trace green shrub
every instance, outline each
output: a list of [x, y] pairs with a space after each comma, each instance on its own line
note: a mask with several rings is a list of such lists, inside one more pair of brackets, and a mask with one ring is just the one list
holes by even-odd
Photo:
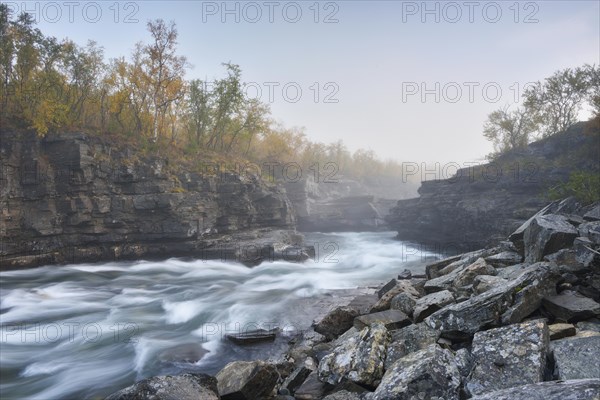
[[571, 196], [575, 197], [584, 204], [589, 204], [600, 200], [600, 173], [595, 173], [580, 171], [572, 172], [569, 179], [567, 182], [556, 185], [549, 190], [549, 194], [552, 199], [558, 199]]

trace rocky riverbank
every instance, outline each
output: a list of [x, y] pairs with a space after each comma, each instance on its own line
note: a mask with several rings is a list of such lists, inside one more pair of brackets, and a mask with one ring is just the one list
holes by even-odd
[[274, 399], [281, 400], [304, 399], [484, 399], [553, 399], [596, 400], [600, 398], [600, 291], [600, 204], [582, 208], [573, 198], [548, 205], [527, 221], [506, 240], [497, 245], [438, 261], [427, 266], [425, 277], [399, 271], [399, 277], [381, 286], [375, 294], [361, 293], [318, 318], [311, 329], [294, 338], [285, 357], [279, 360], [239, 361], [228, 364], [214, 377], [198, 374], [149, 378], [112, 395], [107, 399]]

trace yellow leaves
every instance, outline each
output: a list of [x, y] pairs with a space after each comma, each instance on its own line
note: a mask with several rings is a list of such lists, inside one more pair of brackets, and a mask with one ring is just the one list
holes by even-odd
[[46, 135], [50, 129], [55, 129], [67, 125], [69, 121], [68, 117], [69, 109], [66, 105], [49, 99], [43, 99], [36, 109], [32, 121], [32, 126], [36, 131], [38, 135], [42, 137]]

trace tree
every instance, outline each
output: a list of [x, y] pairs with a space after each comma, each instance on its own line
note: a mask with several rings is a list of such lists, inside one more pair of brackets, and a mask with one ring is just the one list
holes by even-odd
[[590, 87], [589, 74], [584, 67], [578, 67], [573, 69], [569, 68], [556, 72], [542, 83], [538, 81], [524, 93], [526, 109], [542, 127], [542, 136], [548, 136], [565, 130], [577, 121], [578, 114], [584, 101], [589, 97]]
[[144, 61], [145, 75], [149, 85], [153, 116], [152, 140], [156, 141], [164, 126], [165, 117], [170, 107], [184, 96], [184, 75], [187, 64], [186, 57], [176, 55], [177, 38], [178, 34], [173, 21], [168, 25], [161, 19], [148, 22], [147, 26], [153, 38], [153, 43], [144, 47], [145, 57]]
[[504, 107], [489, 114], [487, 120], [484, 125], [484, 136], [493, 143], [496, 153], [503, 153], [509, 150], [524, 147], [530, 142], [531, 136], [537, 129], [537, 125], [531, 116], [527, 111], [523, 109], [509, 110], [509, 106]]
[[190, 140], [197, 145], [200, 145], [208, 132], [212, 123], [211, 110], [212, 95], [206, 82], [198, 79], [189, 82], [189, 88], [186, 99], [186, 109], [187, 127]]

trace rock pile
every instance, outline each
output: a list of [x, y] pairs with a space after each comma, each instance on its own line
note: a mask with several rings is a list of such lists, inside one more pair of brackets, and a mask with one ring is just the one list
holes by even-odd
[[217, 376], [217, 395], [224, 399], [360, 399], [364, 400], [395, 399], [566, 399], [585, 400], [600, 399], [600, 234], [599, 204], [594, 207], [573, 207], [559, 214], [538, 213], [517, 230], [508, 240], [496, 246], [439, 261], [427, 267], [427, 279], [415, 277], [393, 281], [379, 290], [379, 299], [369, 308], [338, 307], [314, 324], [316, 332], [307, 332], [295, 342], [284, 360], [278, 363], [260, 361], [230, 363]]

